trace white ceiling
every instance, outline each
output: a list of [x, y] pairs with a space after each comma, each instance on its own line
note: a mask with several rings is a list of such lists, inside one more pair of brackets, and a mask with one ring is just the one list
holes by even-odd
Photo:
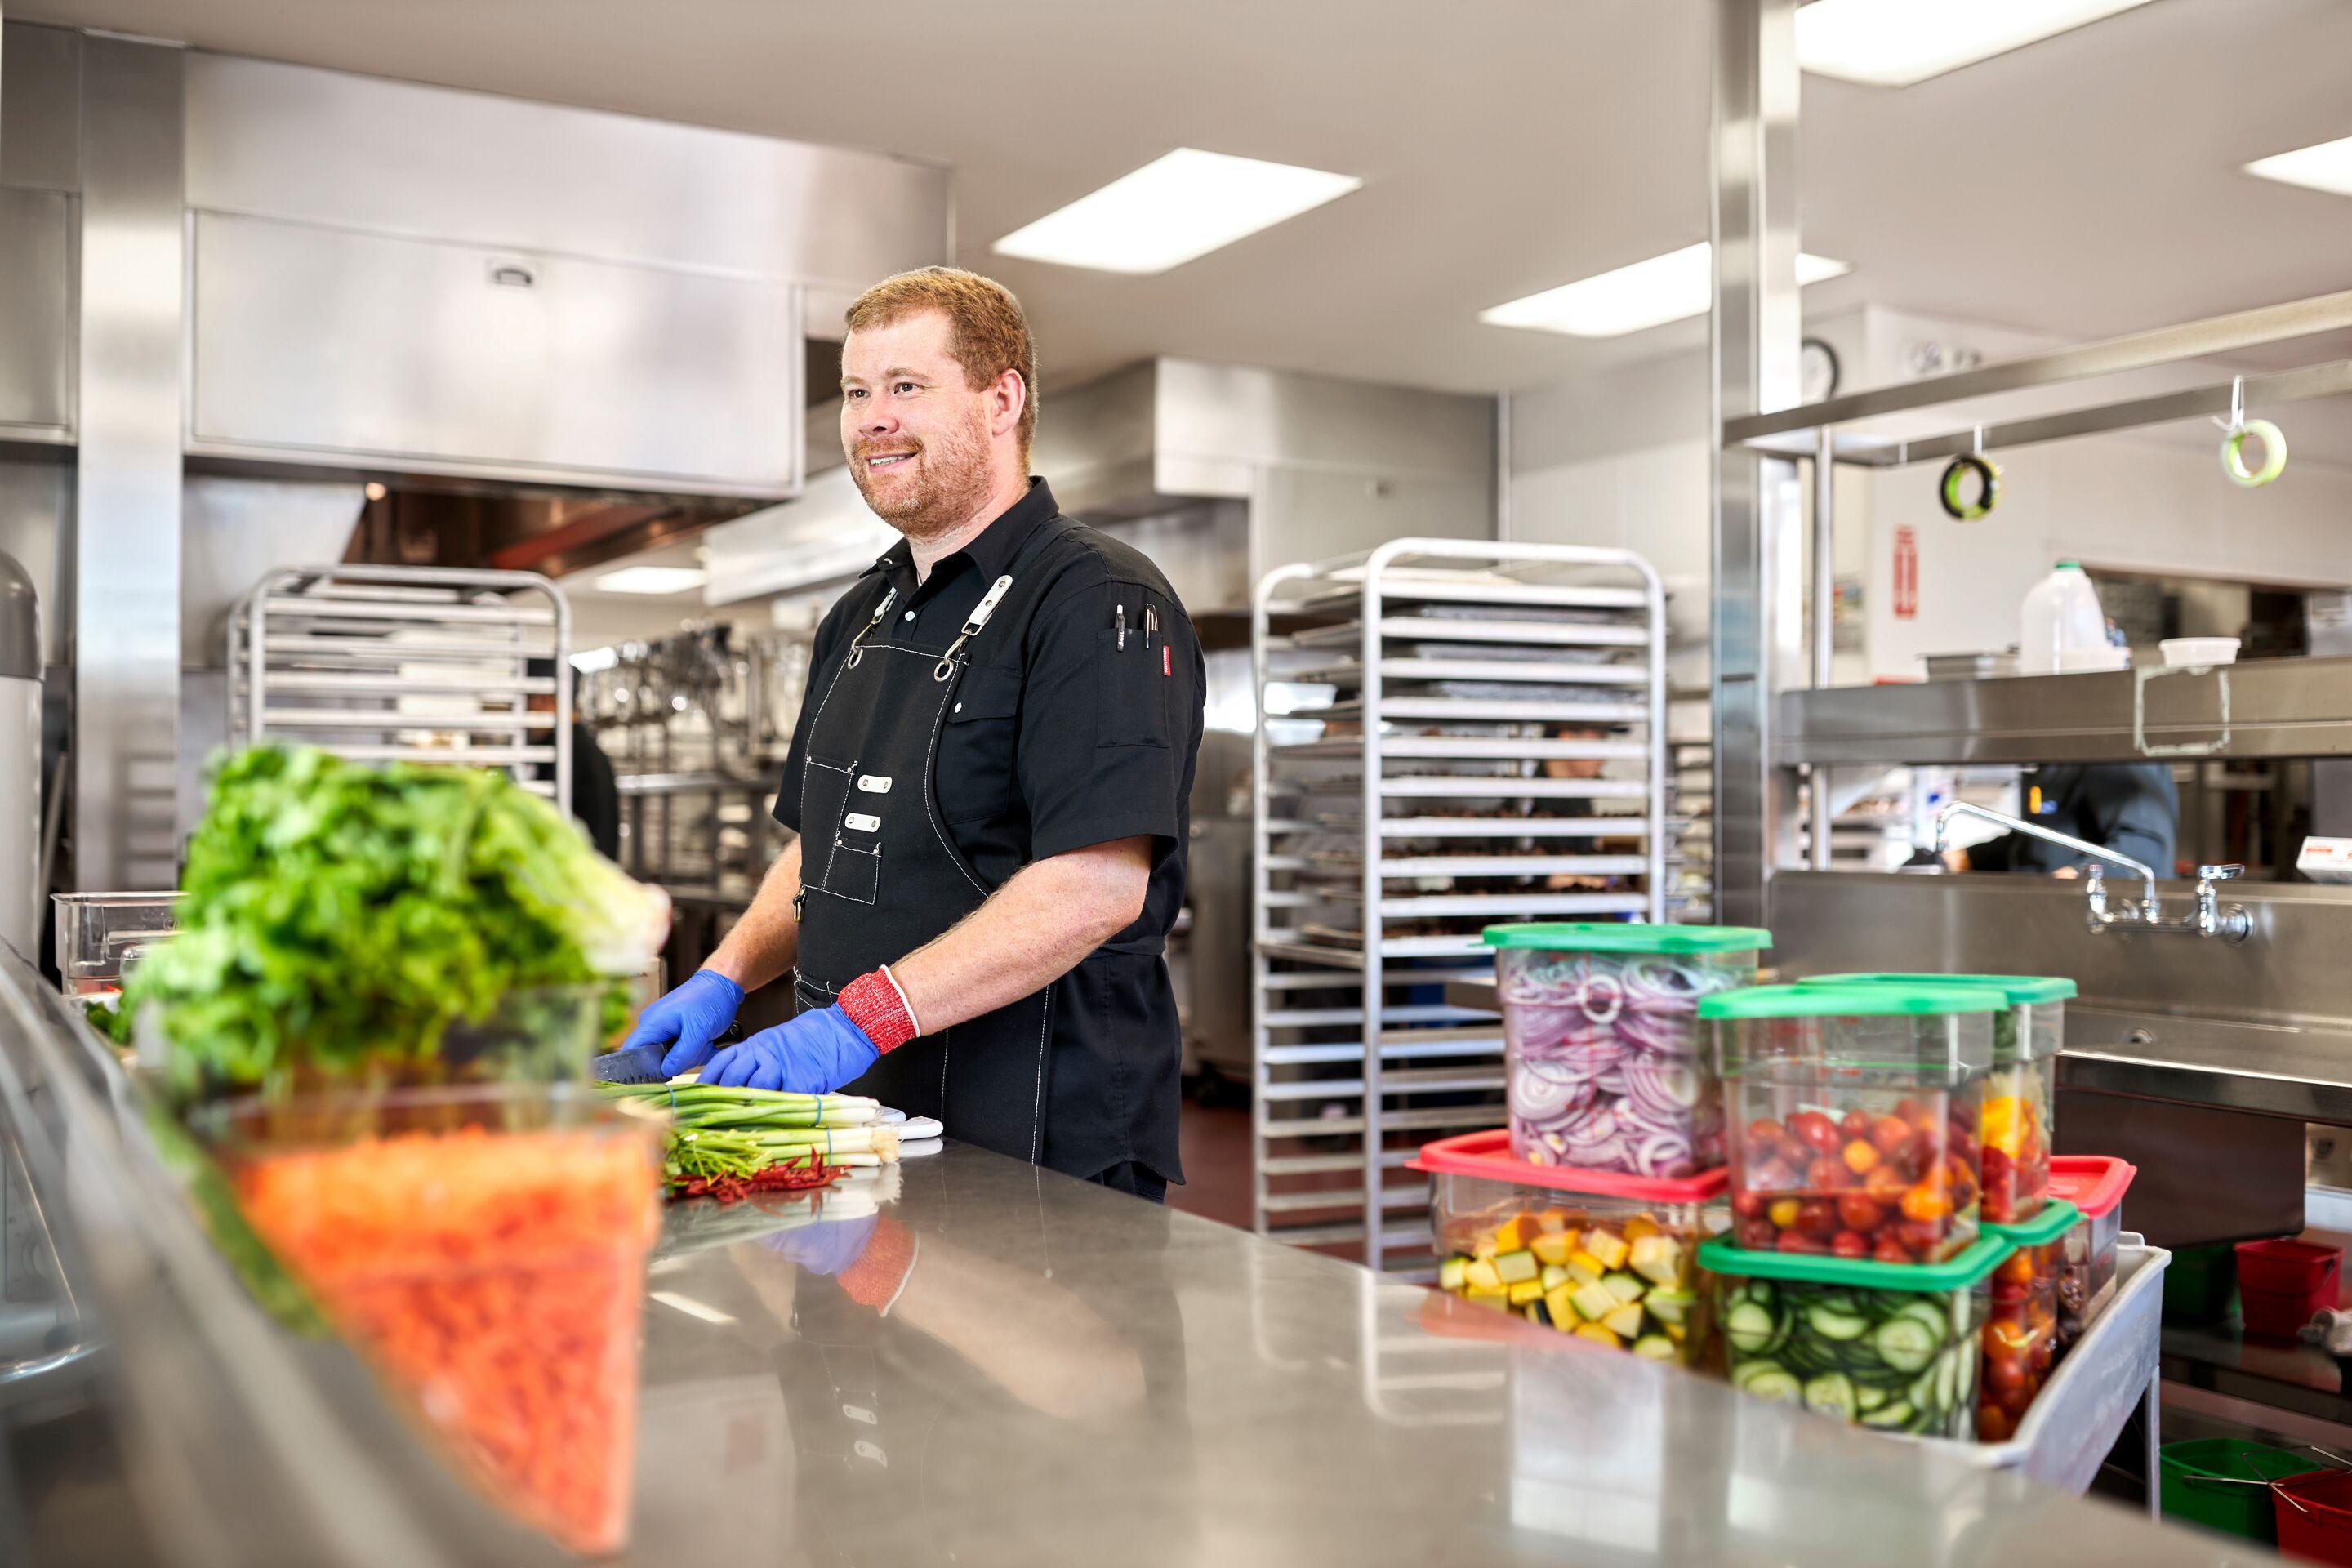
[[[9, 14], [176, 38], [220, 49], [886, 151], [953, 166], [963, 263], [995, 273], [1021, 292], [1037, 326], [1048, 388], [1159, 352], [1469, 390], [1518, 387], [1664, 352], [1702, 331], [1690, 323], [1599, 343], [1478, 325], [1478, 309], [1706, 237], [1710, 6], [1701, 0], [901, 0], [888, 7], [724, 0], [26, 0]], [[1816, 312], [1874, 301], [2085, 339], [2352, 285], [2352, 202], [2241, 175], [2246, 160], [2352, 132], [2352, 6], [2342, 0], [2159, 0], [2124, 16], [1904, 90], [1806, 79], [1801, 192], [1805, 248], [1853, 262], [1854, 275], [1807, 290]], [[1361, 192], [1161, 277], [1116, 278], [991, 257], [987, 242], [1181, 143], [1362, 175]]]

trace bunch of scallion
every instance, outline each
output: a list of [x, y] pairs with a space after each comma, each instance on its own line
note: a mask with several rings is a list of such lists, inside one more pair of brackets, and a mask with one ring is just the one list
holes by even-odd
[[816, 1096], [713, 1084], [601, 1085], [607, 1094], [669, 1111], [671, 1125], [666, 1157], [666, 1172], [673, 1182], [751, 1176], [776, 1164], [875, 1166], [898, 1160], [899, 1141], [895, 1130], [879, 1125], [880, 1105], [869, 1098], [835, 1094]]

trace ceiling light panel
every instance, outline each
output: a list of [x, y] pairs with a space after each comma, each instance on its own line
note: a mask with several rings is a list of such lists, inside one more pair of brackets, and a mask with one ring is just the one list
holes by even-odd
[[[1620, 336], [1706, 312], [1713, 288], [1710, 244], [1704, 242], [1480, 311], [1478, 320], [1486, 324], [1542, 331], [1591, 338]], [[1801, 253], [1796, 260], [1800, 285], [1832, 279], [1852, 270], [1849, 263]]]
[[635, 566], [604, 574], [593, 580], [594, 589], [606, 593], [658, 595], [681, 594], [704, 586], [708, 575], [702, 569], [657, 566]]
[[1360, 188], [1360, 178], [1248, 158], [1180, 148], [998, 240], [992, 248], [999, 255], [1138, 276], [1167, 271]]
[[2338, 195], [2352, 196], [2352, 137], [2346, 138], [2267, 157], [2244, 165], [2246, 172], [2263, 178]]
[[1813, 0], [1796, 13], [1796, 44], [1800, 67], [1805, 71], [1873, 86], [1906, 87], [2145, 5], [2148, 0]]

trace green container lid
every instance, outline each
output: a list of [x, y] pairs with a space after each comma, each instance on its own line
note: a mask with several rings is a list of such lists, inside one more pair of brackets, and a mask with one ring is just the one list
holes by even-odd
[[1698, 1013], [1703, 1019], [1754, 1019], [1859, 1016], [1931, 1016], [2001, 1012], [2006, 1005], [1998, 994], [1987, 987], [1880, 983], [1832, 984], [1810, 983], [1740, 988], [1716, 993], [1700, 999]]
[[1752, 1250], [1737, 1247], [1719, 1237], [1702, 1243], [1696, 1257], [1701, 1267], [1716, 1274], [1802, 1281], [1874, 1289], [1898, 1289], [1928, 1292], [1970, 1288], [1985, 1279], [2017, 1249], [2014, 1243], [2002, 1236], [1982, 1235], [1953, 1257], [1936, 1264], [1902, 1264], [1818, 1255]]
[[1986, 1232], [2001, 1237], [2022, 1247], [2041, 1247], [2057, 1239], [2083, 1217], [2079, 1209], [2070, 1201], [2053, 1198], [2032, 1218], [2019, 1222], [1980, 1222], [1980, 1228]]
[[1808, 984], [1882, 984], [1983, 986], [2002, 991], [2011, 1005], [2039, 1005], [2075, 997], [2079, 991], [2074, 981], [2062, 977], [1962, 974], [1855, 973], [1816, 976], [1798, 983]]
[[1494, 948], [1672, 955], [1713, 954], [1760, 951], [1772, 946], [1770, 932], [1758, 928], [1610, 921], [1505, 923], [1485, 928], [1482, 940]]

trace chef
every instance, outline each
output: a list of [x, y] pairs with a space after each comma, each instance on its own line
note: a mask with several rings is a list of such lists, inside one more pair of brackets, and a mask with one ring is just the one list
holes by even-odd
[[[704, 967], [647, 1009], [625, 1044], [667, 1046], [666, 1072], [701, 1068], [704, 1081], [811, 1092], [846, 1089], [943, 1122], [951, 1137], [1157, 1200], [1181, 1175], [1176, 1149], [1181, 1036], [1162, 947], [1182, 900], [1190, 795], [1202, 723], [1203, 661], [1186, 614], [1162, 574], [1139, 552], [1067, 517], [1026, 464], [1037, 417], [1034, 344], [1018, 300], [992, 279], [934, 267], [886, 279], [851, 306], [842, 359], [841, 437], [852, 477], [870, 508], [904, 535], [834, 605], [816, 632], [807, 690], [785, 764], [774, 816], [799, 837], [774, 863], [751, 905]], [[796, 1016], [737, 1045], [717, 1048], [747, 993], [790, 974]]]

